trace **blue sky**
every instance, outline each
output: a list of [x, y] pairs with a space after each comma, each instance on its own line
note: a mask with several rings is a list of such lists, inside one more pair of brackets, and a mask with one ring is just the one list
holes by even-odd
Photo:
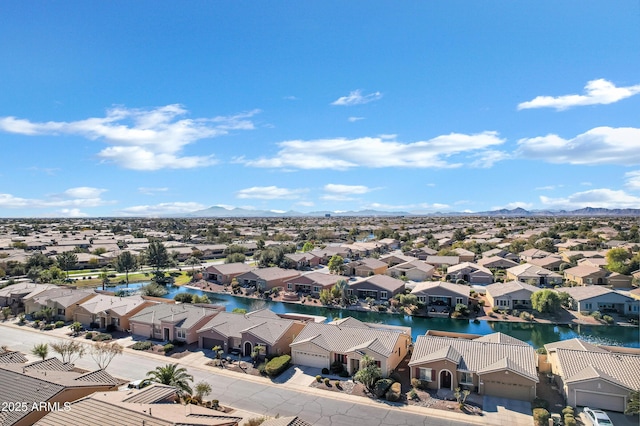
[[640, 208], [640, 4], [636, 1], [414, 1], [315, 1], [227, 1], [207, 2], [129, 1], [1, 2], [0, 141], [3, 151], [0, 173], [0, 217], [150, 216], [185, 213], [215, 205], [284, 211], [336, 211], [369, 209], [418, 212], [483, 211], [497, 208], [570, 209], [585, 207]]

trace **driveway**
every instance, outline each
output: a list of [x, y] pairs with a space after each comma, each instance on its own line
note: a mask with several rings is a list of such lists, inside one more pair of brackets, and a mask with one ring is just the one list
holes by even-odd
[[497, 426], [531, 426], [532, 422], [531, 415], [532, 411], [530, 402], [490, 396], [484, 396], [483, 401], [483, 413], [488, 423]]
[[[640, 425], [640, 419], [638, 415], [631, 416], [627, 416], [622, 413], [609, 411], [605, 411], [615, 426], [636, 426]], [[576, 411], [576, 417], [580, 416], [579, 417], [582, 422], [584, 426], [591, 426], [591, 422], [587, 419], [586, 415], [582, 412], [582, 408], [578, 408]]]
[[274, 379], [273, 382], [278, 383], [286, 383], [290, 385], [295, 385], [305, 387], [307, 387], [316, 380], [316, 375], [321, 375], [321, 369], [319, 368], [308, 367], [297, 365], [293, 365], [282, 374]]

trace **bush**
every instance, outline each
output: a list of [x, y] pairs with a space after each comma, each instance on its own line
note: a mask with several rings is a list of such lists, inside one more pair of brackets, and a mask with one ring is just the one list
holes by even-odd
[[492, 312], [496, 313], [500, 311], [500, 308], [496, 306], [493, 306], [492, 308]]
[[328, 387], [330, 386], [330, 380], [329, 378], [325, 378], [324, 380], [324, 384]]
[[397, 401], [400, 399], [401, 389], [401, 384], [398, 382], [396, 382], [391, 385], [390, 389], [386, 392], [386, 399], [393, 402]]
[[136, 342], [132, 347], [132, 349], [137, 350], [146, 350], [151, 349], [151, 348], [153, 345], [153, 343], [149, 341], [144, 341], [142, 342]]
[[414, 388], [418, 388], [418, 390], [421, 386], [421, 382], [420, 380], [416, 378], [412, 378], [411, 381], [411, 386]]
[[92, 340], [95, 341], [105, 341], [112, 340], [112, 335], [107, 333], [100, 333], [93, 335]]
[[417, 393], [415, 389], [416, 388], [412, 388], [409, 392], [408, 394], [408, 398], [412, 400], [416, 400], [419, 398]]
[[578, 424], [573, 416], [565, 416], [564, 419], [564, 425], [567, 426], [575, 426]]
[[321, 374], [327, 375], [325, 374], [329, 374], [329, 372], [330, 372], [328, 368], [324, 367], [326, 368], [323, 368], [321, 372], [323, 373]]
[[291, 355], [283, 355], [278, 357], [274, 358], [266, 364], [265, 373], [271, 377], [275, 377], [279, 375], [288, 368], [291, 361]]
[[316, 382], [320, 383], [322, 381], [322, 377], [321, 375], [317, 375], [315, 376]]
[[566, 406], [561, 412], [563, 416], [564, 416], [568, 414], [574, 415], [574, 411], [573, 407], [569, 406]]
[[590, 316], [591, 314], [591, 312], [590, 311], [582, 310], [584, 311], [580, 311], [580, 314], [584, 316]]
[[338, 377], [342, 377], [344, 378], [349, 377], [349, 374], [347, 370], [345, 369], [343, 369], [338, 375], [340, 376]]
[[174, 345], [172, 343], [168, 343], [163, 346], [163, 350], [166, 354], [167, 353], [171, 351], [174, 350]]
[[336, 374], [340, 373], [344, 368], [343, 364], [339, 361], [335, 361], [331, 364], [330, 369], [331, 373]]
[[602, 314], [598, 311], [595, 311], [591, 313], [591, 315], [594, 319], [599, 320], [602, 318]]
[[58, 321], [56, 322], [55, 323], [55, 328], [60, 328], [64, 326], [65, 325], [64, 321]]
[[534, 408], [533, 411], [534, 424], [537, 426], [546, 426], [548, 425], [548, 421], [550, 417], [550, 414], [546, 409], [542, 408]]
[[44, 330], [53, 330], [55, 327], [55, 325], [53, 324], [47, 324], [44, 328]]
[[85, 335], [85, 339], [92, 339], [94, 334], [93, 332], [87, 332]]
[[390, 379], [379, 379], [375, 384], [374, 388], [374, 392], [375, 396], [379, 398], [384, 396], [394, 382]]
[[608, 324], [613, 324], [614, 322], [614, 318], [608, 315], [604, 315], [602, 318], [602, 320]]
[[532, 404], [532, 408], [541, 408], [547, 410], [548, 410], [549, 404], [547, 400], [540, 398], [538, 398], [536, 397], [533, 402]]

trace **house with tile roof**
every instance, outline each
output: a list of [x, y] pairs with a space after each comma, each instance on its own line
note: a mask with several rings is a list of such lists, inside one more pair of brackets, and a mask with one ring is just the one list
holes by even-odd
[[81, 323], [86, 328], [94, 328], [125, 331], [130, 329], [129, 321], [130, 317], [136, 314], [146, 307], [156, 304], [154, 302], [144, 299], [140, 296], [117, 297], [104, 294], [99, 294], [94, 297], [78, 305], [73, 314], [73, 320]]
[[216, 410], [192, 404], [184, 405], [174, 403], [178, 399], [177, 388], [158, 384], [154, 384], [143, 389], [112, 392], [97, 392], [79, 399], [69, 405], [68, 409], [49, 413], [34, 424], [40, 426], [97, 425], [128, 426], [133, 425], [158, 426], [177, 426], [188, 425], [211, 426], [237, 426], [244, 419], [236, 413], [226, 414]]
[[579, 286], [575, 287], [564, 287], [558, 290], [569, 294], [570, 309], [581, 312], [586, 311], [591, 312], [598, 311], [604, 314], [611, 312], [615, 312], [620, 314], [637, 316], [640, 312], [640, 301], [614, 290], [609, 289], [601, 286]]
[[405, 289], [405, 282], [401, 280], [385, 275], [374, 275], [369, 277], [355, 282], [349, 281], [347, 293], [349, 295], [354, 295], [359, 299], [365, 299], [370, 297], [376, 300], [387, 300], [392, 298], [397, 294], [403, 293]]
[[556, 255], [551, 255], [546, 257], [538, 258], [534, 258], [527, 261], [530, 264], [542, 267], [543, 268], [554, 271], [559, 271], [561, 266], [566, 262], [560, 256]]
[[387, 270], [388, 266], [387, 264], [377, 259], [371, 258], [365, 258], [350, 262], [345, 265], [345, 275], [367, 277], [371, 275], [382, 274]]
[[226, 354], [233, 349], [239, 350], [245, 356], [250, 356], [255, 346], [259, 345], [263, 347], [265, 355], [272, 354], [290, 354], [290, 345], [295, 337], [305, 326], [306, 322], [282, 318], [268, 309], [245, 313], [222, 312], [210, 320], [197, 331], [200, 348], [209, 349], [219, 345]]
[[345, 279], [345, 277], [337, 275], [329, 274], [318, 272], [310, 272], [305, 274], [297, 276], [285, 282], [285, 290], [289, 291], [300, 292], [304, 294], [313, 294], [318, 295], [323, 290], [329, 290], [339, 281]]
[[291, 279], [300, 275], [300, 271], [285, 269], [277, 267], [269, 267], [265, 268], [254, 269], [248, 272], [241, 274], [236, 277], [240, 285], [244, 287], [255, 287], [264, 290], [269, 290], [276, 287], [280, 287], [285, 288], [285, 283]]
[[556, 285], [562, 285], [563, 281], [563, 277], [557, 273], [541, 267], [527, 263], [506, 269], [507, 279], [510, 280], [514, 280], [527, 283], [541, 287], [552, 287]]
[[565, 279], [578, 285], [606, 285], [606, 277], [609, 271], [598, 267], [585, 264], [582, 264], [577, 266], [570, 268], [564, 270]]
[[0, 307], [10, 306], [15, 314], [24, 310], [24, 304], [23, 299], [29, 295], [34, 296], [40, 292], [58, 287], [52, 284], [40, 284], [28, 282], [19, 282], [0, 289]]
[[450, 266], [447, 268], [446, 277], [447, 281], [456, 282], [460, 280], [470, 284], [490, 284], [494, 282], [493, 273], [487, 268], [477, 264], [469, 262], [463, 262], [459, 264]]
[[211, 319], [225, 310], [224, 306], [192, 304], [170, 304], [161, 303], [146, 307], [129, 319], [130, 331], [132, 335], [145, 339], [149, 338], [167, 341], [179, 340], [188, 344], [198, 342], [198, 336], [197, 331], [201, 328]]
[[294, 269], [300, 270], [304, 270], [309, 268], [316, 267], [320, 264], [320, 257], [316, 256], [310, 252], [306, 253], [288, 253], [283, 256], [290, 261]]
[[4, 426], [30, 426], [47, 414], [47, 409], [33, 409], [43, 403], [48, 407], [57, 407], [63, 410], [65, 404], [98, 391], [109, 391], [117, 389], [119, 381], [111, 376], [104, 370], [86, 373], [77, 372], [73, 370], [73, 365], [65, 364], [53, 357], [53, 359], [26, 364], [18, 362], [0, 363], [0, 383], [7, 384], [11, 383], [11, 386], [0, 386], [0, 401], [13, 401], [24, 403], [25, 410], [14, 410], [0, 412], [0, 423]]
[[613, 352], [577, 339], [573, 339], [566, 341], [556, 342], [545, 345], [548, 359], [551, 365], [555, 383], [561, 391], [569, 406], [587, 406], [594, 408], [623, 412], [628, 405], [630, 392], [640, 389], [640, 355], [636, 354]]
[[67, 321], [72, 321], [75, 310], [79, 304], [84, 303], [98, 294], [91, 290], [84, 290], [60, 287], [56, 287], [40, 292], [26, 296], [23, 299], [26, 314], [32, 314], [45, 308], [49, 308], [53, 309], [54, 315], [53, 319]]
[[468, 305], [470, 292], [471, 288], [467, 285], [457, 284], [439, 281], [433, 281], [431, 282], [422, 282], [417, 284], [410, 293], [417, 297], [419, 301], [424, 303], [428, 306], [439, 306], [454, 307], [458, 304]]
[[321, 323], [308, 323], [291, 344], [292, 363], [317, 368], [329, 368], [332, 363], [337, 362], [342, 364], [349, 374], [353, 374], [359, 370], [362, 357], [367, 355], [374, 359], [385, 377], [389, 375], [406, 355], [411, 343], [411, 332], [409, 328], [403, 327], [388, 327], [381, 325], [361, 322], [352, 318], [348, 321], [342, 321], [333, 324]]
[[429, 280], [432, 278], [435, 268], [431, 265], [416, 259], [411, 261], [395, 265], [389, 268], [385, 273], [387, 275], [396, 278], [406, 277], [406, 279], [413, 281], [424, 281]]
[[517, 281], [510, 281], [505, 283], [497, 283], [486, 286], [486, 296], [489, 306], [494, 306], [503, 309], [531, 309], [531, 294], [540, 290], [539, 288], [528, 284]]
[[233, 279], [242, 274], [249, 272], [254, 268], [245, 263], [230, 263], [228, 264], [217, 264], [208, 266], [204, 271], [204, 279], [208, 280], [221, 285], [229, 285]]
[[498, 256], [490, 256], [488, 257], [484, 257], [478, 260], [477, 264], [486, 268], [505, 269], [513, 267], [518, 265], [518, 263], [512, 260]]
[[474, 339], [443, 337], [426, 335], [419, 336], [415, 343], [411, 359], [409, 363], [411, 378], [419, 379], [428, 389], [443, 389], [452, 390], [458, 387], [476, 392], [480, 394], [528, 401], [532, 401], [536, 395], [536, 386], [539, 381], [537, 371], [537, 359], [533, 347], [515, 338], [504, 339], [490, 335]]

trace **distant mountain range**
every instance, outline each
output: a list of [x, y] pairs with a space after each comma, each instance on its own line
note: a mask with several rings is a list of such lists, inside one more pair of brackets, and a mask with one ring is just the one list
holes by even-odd
[[294, 211], [286, 211], [286, 212], [237, 208], [230, 209], [219, 206], [213, 206], [208, 208], [181, 215], [179, 217], [206, 217], [229, 218], [237, 217], [254, 218], [263, 217], [267, 218], [276, 217], [324, 217], [328, 216], [335, 217], [375, 217], [420, 216], [485, 216], [508, 217], [555, 216], [640, 216], [640, 209], [612, 209], [587, 207], [581, 209], [568, 211], [564, 210], [555, 211], [549, 210], [538, 210], [530, 211], [520, 208], [510, 209], [503, 209], [481, 212], [441, 212], [429, 213], [396, 211], [395, 212], [372, 210], [346, 211], [320, 211], [305, 213]]

